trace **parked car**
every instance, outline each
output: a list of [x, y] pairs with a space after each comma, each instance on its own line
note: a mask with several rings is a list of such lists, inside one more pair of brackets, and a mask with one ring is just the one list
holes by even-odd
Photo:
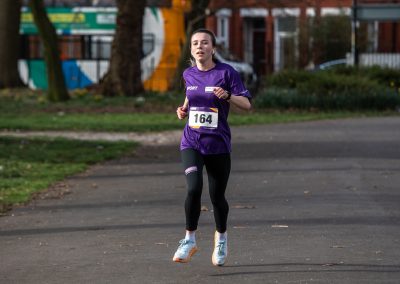
[[328, 61], [324, 63], [320, 64], [316, 66], [315, 66], [314, 70], [324, 70], [332, 68], [336, 66], [343, 65], [347, 65], [348, 60], [345, 58], [341, 58], [343, 59], [339, 59]]
[[220, 61], [221, 62], [226, 63], [232, 66], [241, 76], [243, 82], [247, 88], [251, 90], [255, 88], [257, 83], [257, 77], [252, 66], [249, 63], [241, 61], [236, 58], [226, 49], [219, 47], [218, 47], [217, 51], [215, 54], [216, 59]]

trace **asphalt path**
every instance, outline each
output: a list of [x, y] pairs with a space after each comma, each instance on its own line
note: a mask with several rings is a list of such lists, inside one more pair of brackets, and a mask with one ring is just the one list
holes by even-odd
[[171, 261], [180, 239], [184, 236], [184, 214], [185, 182], [176, 141], [156, 146], [143, 146], [132, 156], [95, 166], [85, 173], [69, 178], [27, 206], [16, 208], [0, 219], [0, 283], [400, 283], [400, 117], [334, 120], [232, 128], [233, 136], [232, 170], [227, 192], [230, 208], [228, 229], [229, 257], [225, 267], [214, 267], [211, 262], [214, 225], [212, 208], [208, 195], [206, 181], [203, 193], [203, 205], [197, 237], [199, 251], [188, 264], [179, 264]]

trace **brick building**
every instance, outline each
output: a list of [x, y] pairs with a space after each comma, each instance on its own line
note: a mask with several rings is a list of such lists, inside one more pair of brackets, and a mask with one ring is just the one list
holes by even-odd
[[[311, 64], [319, 64], [327, 60], [342, 58], [351, 52], [351, 48], [352, 0], [229, 0], [211, 0], [209, 6], [211, 14], [206, 20], [206, 27], [212, 30], [216, 33], [219, 43], [228, 49], [237, 57], [253, 65], [258, 74], [265, 74], [285, 68], [303, 68]], [[358, 28], [360, 32], [357, 38], [362, 52], [387, 53], [400, 53], [400, 20], [383, 21], [378, 19], [359, 22]], [[396, 9], [400, 7], [400, 0], [357, 0], [357, 6], [382, 4], [387, 5], [396, 5]], [[324, 26], [326, 17], [330, 19], [329, 33], [320, 29], [319, 34], [326, 38], [322, 40], [317, 35], [318, 28]]]

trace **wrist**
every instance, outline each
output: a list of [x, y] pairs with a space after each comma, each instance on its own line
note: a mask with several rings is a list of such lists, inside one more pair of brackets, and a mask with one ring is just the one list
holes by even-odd
[[232, 96], [231, 92], [227, 91], [224, 91], [229, 95], [224, 99], [227, 101], [229, 101], [231, 98], [231, 94]]

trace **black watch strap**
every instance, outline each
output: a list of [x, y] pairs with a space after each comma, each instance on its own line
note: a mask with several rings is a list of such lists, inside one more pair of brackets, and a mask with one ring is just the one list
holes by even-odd
[[232, 96], [231, 92], [227, 91], [226, 92], [228, 95], [228, 97], [224, 100], [229, 101], [231, 98], [231, 94]]

